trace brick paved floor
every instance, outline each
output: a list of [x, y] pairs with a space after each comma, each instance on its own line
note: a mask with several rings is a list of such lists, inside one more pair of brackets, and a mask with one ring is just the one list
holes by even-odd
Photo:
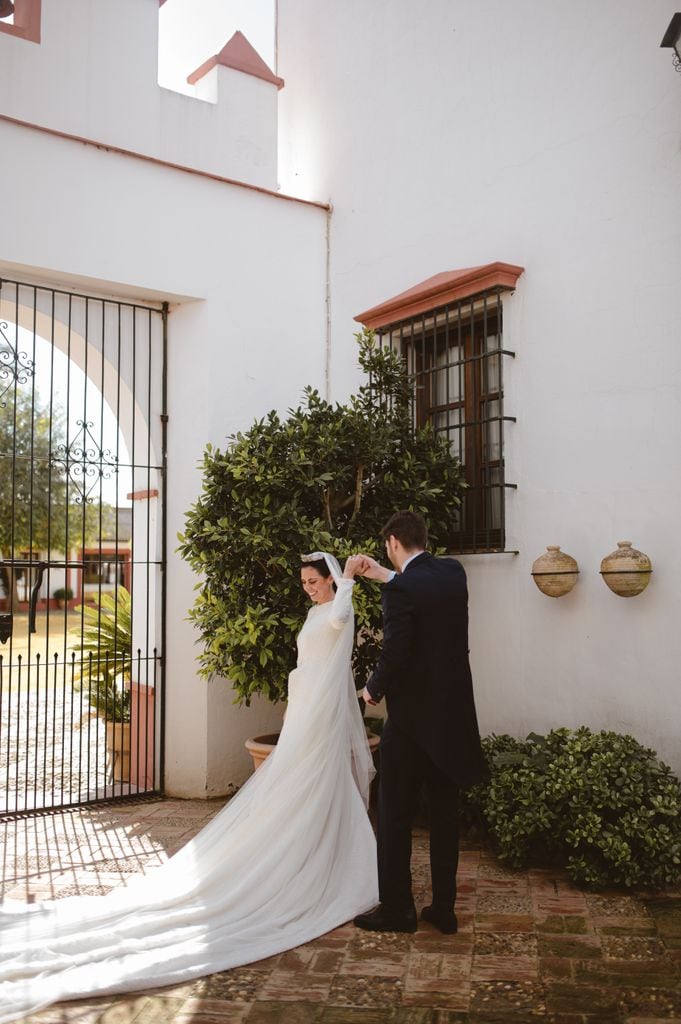
[[[361, 933], [349, 924], [311, 943], [262, 962], [176, 987], [131, 996], [65, 1003], [29, 1018], [33, 1024], [256, 1024], [467, 1024], [648, 1024], [662, 1020], [681, 1024], [681, 889], [663, 894], [585, 893], [574, 888], [560, 871], [513, 872], [501, 866], [489, 850], [464, 842], [459, 875], [459, 934], [445, 937], [423, 922], [415, 935]], [[169, 800], [30, 818], [3, 824], [3, 875], [5, 896], [30, 899], [109, 891], [133, 873], [154, 868], [178, 849], [218, 811], [222, 803]], [[418, 907], [429, 901], [426, 833], [415, 831], [414, 880]]]

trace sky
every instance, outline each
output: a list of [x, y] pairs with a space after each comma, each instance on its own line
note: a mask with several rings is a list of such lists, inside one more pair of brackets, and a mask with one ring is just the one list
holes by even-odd
[[274, 13], [276, 0], [166, 0], [159, 12], [159, 52], [158, 79], [161, 86], [193, 96], [193, 87], [186, 83], [187, 76], [222, 48], [236, 31], [240, 30], [271, 69], [275, 72]]

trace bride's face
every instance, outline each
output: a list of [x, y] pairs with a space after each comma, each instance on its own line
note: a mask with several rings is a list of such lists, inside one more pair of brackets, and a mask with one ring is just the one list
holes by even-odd
[[331, 576], [324, 578], [315, 568], [301, 568], [301, 582], [305, 592], [312, 602], [318, 604], [325, 603], [333, 599], [333, 580]]

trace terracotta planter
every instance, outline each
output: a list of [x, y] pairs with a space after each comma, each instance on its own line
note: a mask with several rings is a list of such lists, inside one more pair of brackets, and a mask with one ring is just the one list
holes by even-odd
[[652, 571], [651, 561], [647, 555], [633, 548], [631, 541], [618, 541], [617, 550], [609, 554], [602, 560], [600, 571], [604, 581], [615, 594], [622, 597], [631, 597], [640, 594], [648, 585]]
[[109, 782], [130, 782], [130, 761], [131, 737], [130, 723], [114, 722], [106, 721], [106, 769]]
[[155, 691], [154, 687], [132, 681], [130, 685], [131, 693], [131, 715], [130, 730], [131, 734], [130, 755], [130, 774], [129, 781], [140, 791], [154, 789], [155, 718], [154, 713]]
[[531, 574], [537, 586], [541, 592], [550, 597], [560, 597], [570, 592], [576, 583], [579, 572], [578, 564], [575, 559], [560, 550], [559, 546], [551, 545], [547, 547], [547, 552], [535, 560], [532, 567]]
[[[245, 741], [245, 745], [253, 760], [254, 766], [254, 770], [257, 770], [266, 758], [274, 749], [279, 737], [279, 733], [258, 736]], [[373, 754], [377, 748], [380, 742], [380, 737], [372, 735], [368, 736], [370, 750]]]
[[274, 749], [279, 737], [279, 733], [262, 735], [245, 740], [245, 745], [253, 760], [255, 770], [257, 770], [266, 758]]

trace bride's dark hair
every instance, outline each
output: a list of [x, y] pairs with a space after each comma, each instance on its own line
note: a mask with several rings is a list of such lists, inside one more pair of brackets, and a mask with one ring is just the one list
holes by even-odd
[[[325, 579], [331, 577], [331, 571], [325, 559], [323, 558], [317, 560], [301, 563], [300, 568], [303, 569], [314, 569]], [[334, 580], [333, 585], [333, 591], [337, 591], [337, 586]]]
[[316, 560], [302, 563], [300, 567], [302, 569], [315, 569], [322, 577], [327, 578], [332, 574], [325, 559]]

